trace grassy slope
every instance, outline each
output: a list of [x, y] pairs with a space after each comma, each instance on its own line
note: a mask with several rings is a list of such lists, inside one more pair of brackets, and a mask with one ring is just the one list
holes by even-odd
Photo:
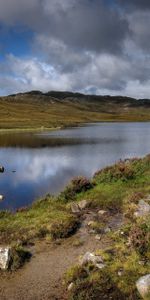
[[[15, 214], [5, 212], [1, 212], [0, 217], [0, 242], [3, 243], [19, 240], [26, 242], [35, 238], [44, 238], [48, 239], [54, 238], [67, 237], [76, 227], [78, 223], [76, 218], [70, 212], [70, 201], [78, 201], [82, 199], [89, 199], [91, 209], [97, 208], [102, 209], [106, 209], [111, 213], [122, 212], [125, 216], [125, 222], [123, 226], [118, 232], [107, 233], [112, 240], [112, 245], [103, 252], [98, 249], [98, 253], [103, 256], [107, 267], [102, 270], [98, 270], [92, 267], [75, 267], [69, 271], [66, 280], [68, 285], [73, 280], [74, 286], [67, 298], [72, 300], [93, 299], [109, 299], [108, 295], [113, 299], [125, 299], [134, 300], [141, 299], [137, 292], [135, 285], [136, 280], [141, 276], [149, 273], [150, 245], [150, 217], [134, 219], [133, 213], [136, 209], [138, 201], [142, 198], [146, 198], [150, 193], [150, 155], [142, 159], [133, 159], [129, 161], [120, 162], [97, 173], [92, 180], [92, 187], [84, 192], [84, 190], [88, 183], [85, 179], [81, 182], [77, 180], [76, 183], [79, 182], [80, 186], [72, 183], [62, 192], [58, 198], [47, 197], [34, 203], [30, 208], [23, 209]], [[121, 271], [122, 276], [117, 275]], [[95, 227], [101, 226], [101, 223]]]
[[[30, 207], [23, 208], [15, 214], [7, 212], [0, 212], [0, 241], [17, 239], [18, 237], [23, 238], [27, 238], [34, 237], [41, 228], [45, 228], [49, 233], [51, 225], [56, 221], [64, 222], [70, 219], [72, 215], [67, 205], [72, 201], [79, 201], [83, 199], [87, 199], [92, 200], [91, 207], [99, 207], [102, 209], [108, 209], [113, 212], [123, 211], [126, 200], [133, 194], [139, 192], [145, 195], [150, 193], [150, 157], [148, 155], [143, 159], [134, 159], [127, 162], [122, 162], [98, 172], [92, 180], [94, 186], [85, 192], [80, 192], [76, 189], [72, 191], [72, 184], [65, 189], [58, 198], [52, 197], [48, 195], [46, 198], [38, 200]], [[123, 170], [119, 171], [121, 167]]]
[[84, 122], [101, 121], [145, 121], [150, 120], [150, 105], [148, 100], [142, 102], [137, 102], [137, 100], [128, 98], [92, 96], [88, 96], [77, 94], [53, 93], [43, 94], [35, 93], [31, 93], [21, 94], [0, 98], [0, 110], [1, 114], [0, 121], [0, 128], [39, 128], [43, 126], [48, 128], [52, 127], [73, 125]]

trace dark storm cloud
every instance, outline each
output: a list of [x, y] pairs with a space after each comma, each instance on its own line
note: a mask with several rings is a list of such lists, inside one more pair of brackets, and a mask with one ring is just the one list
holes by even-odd
[[150, 97], [150, 64], [149, 60], [150, 42], [150, 1], [142, 0], [43, 0], [0, 0], [0, 23], [2, 27], [13, 28], [22, 27], [32, 32], [30, 40], [32, 47], [32, 51], [19, 56], [15, 55], [11, 49], [4, 62], [0, 64], [0, 92], [5, 93], [35, 89], [40, 89], [46, 91], [51, 89], [60, 90], [67, 90], [87, 92], [93, 92], [103, 94], [120, 94], [138, 97]]
[[123, 41], [128, 31], [128, 25], [126, 21], [120, 17], [120, 15], [110, 7], [105, 7], [102, 1], [92, 1], [84, 0], [80, 1], [76, 0], [75, 4], [69, 7], [65, 11], [64, 9], [56, 10], [56, 15], [52, 15], [50, 8], [49, 14], [51, 21], [51, 34], [56, 37], [64, 41], [68, 45], [89, 50], [113, 52], [114, 53], [119, 51], [122, 47]]
[[150, 1], [148, 0], [117, 0], [121, 6], [122, 5], [124, 7], [128, 7], [136, 9], [138, 8], [139, 9], [145, 9], [150, 8]]
[[150, 50], [150, 29], [149, 31], [150, 25], [150, 10], [145, 10], [147, 11], [134, 11], [133, 13], [128, 16], [128, 20], [130, 29], [130, 39], [136, 44], [139, 49], [144, 50], [145, 54], [149, 52]]
[[104, 52], [104, 51], [116, 53], [120, 51], [123, 45], [123, 42], [128, 32], [128, 22], [111, 6], [106, 6], [102, 0], [93, 0], [95, 1], [87, 0], [50, 0], [52, 1], [44, 0], [30, 0], [26, 1], [22, 0], [1, 0], [0, 7], [0, 20], [6, 24], [10, 25], [18, 23], [22, 23], [38, 33], [42, 33], [46, 34], [50, 37], [54, 37], [61, 40], [72, 47], [83, 48], [89, 50], [100, 51]]

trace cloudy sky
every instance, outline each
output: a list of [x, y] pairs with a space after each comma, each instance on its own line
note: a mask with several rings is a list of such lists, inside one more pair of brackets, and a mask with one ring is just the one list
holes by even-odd
[[31, 90], [40, 90], [44, 91], [55, 90], [61, 90], [78, 91], [86, 93], [121, 95], [132, 96], [138, 98], [150, 98], [150, 0], [0, 0], [0, 95], [4, 95]]

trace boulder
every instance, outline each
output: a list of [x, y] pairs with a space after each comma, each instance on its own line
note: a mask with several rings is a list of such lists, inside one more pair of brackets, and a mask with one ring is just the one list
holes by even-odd
[[10, 259], [10, 249], [9, 247], [3, 248], [5, 247], [1, 247], [0, 250], [0, 269], [3, 270], [7, 270], [9, 265]]
[[84, 210], [86, 208], [88, 208], [86, 207], [90, 204], [89, 203], [87, 200], [83, 200], [79, 202], [78, 205], [80, 209], [80, 210]]
[[0, 173], [3, 173], [4, 171], [4, 167], [2, 166], [0, 166]]
[[142, 217], [146, 216], [150, 214], [150, 205], [146, 202], [144, 200], [140, 200], [138, 206], [137, 210], [138, 211], [134, 212], [134, 216], [137, 217]]
[[80, 265], [82, 266], [88, 264], [86, 263], [91, 263], [98, 268], [101, 269], [105, 267], [105, 265], [102, 257], [98, 255], [92, 254], [94, 253], [86, 252], [82, 258], [80, 260]]
[[148, 300], [150, 297], [150, 274], [143, 276], [140, 278], [139, 279], [136, 283], [136, 286], [139, 292], [143, 299], [147, 298]]

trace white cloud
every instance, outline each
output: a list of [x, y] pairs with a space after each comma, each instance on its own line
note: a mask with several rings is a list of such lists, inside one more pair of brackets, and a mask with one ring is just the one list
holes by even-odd
[[0, 5], [0, 22], [10, 27], [19, 24], [23, 25], [34, 32], [32, 43], [32, 54], [28, 57], [22, 57], [20, 58], [10, 54], [0, 66], [1, 73], [0, 80], [0, 93], [5, 94], [36, 89], [44, 91], [53, 90], [67, 90], [98, 93], [101, 94], [117, 94], [128, 95], [136, 97], [150, 97], [149, 90], [150, 61], [149, 63], [150, 37], [149, 29], [150, 21], [150, 14], [148, 1], [144, 0], [143, 5], [139, 1], [136, 9], [135, 0], [126, 1], [127, 7], [122, 0], [113, 0], [122, 4], [119, 11], [118, 6], [110, 5], [110, 1], [98, 0], [6, 0], [1, 0]]
[[[68, 68], [68, 71], [62, 72], [58, 65], [51, 66], [52, 64], [43, 62], [36, 58], [28, 58], [24, 59], [18, 58], [12, 55], [7, 56], [6, 64], [2, 68], [3, 74], [0, 78], [0, 86], [4, 87], [0, 92], [4, 94], [38, 89], [43, 91], [54, 90], [70, 90], [88, 93], [94, 92], [98, 94], [126, 95], [138, 98], [150, 97], [150, 82], [146, 76], [145, 80], [141, 80], [144, 78], [145, 66], [143, 59], [139, 60], [131, 60], [130, 62], [125, 58], [115, 56], [106, 54], [94, 55], [91, 53], [85, 53], [85, 62], [81, 66], [77, 63], [77, 68], [73, 69]], [[79, 57], [74, 55], [70, 57], [69, 63], [74, 65], [76, 60], [77, 62]], [[147, 75], [150, 71], [150, 63], [146, 65], [147, 71]]]

